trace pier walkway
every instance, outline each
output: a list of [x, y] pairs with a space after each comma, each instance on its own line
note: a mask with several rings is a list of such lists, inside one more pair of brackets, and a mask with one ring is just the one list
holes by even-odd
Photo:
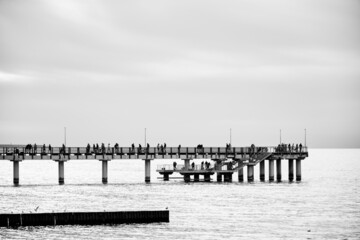
[[[169, 174], [178, 173], [184, 177], [184, 181], [189, 182], [192, 176], [195, 182], [199, 180], [199, 176], [203, 176], [205, 181], [211, 181], [210, 176], [217, 173], [217, 181], [232, 181], [232, 174], [238, 171], [238, 180], [243, 182], [243, 168], [247, 168], [248, 182], [254, 181], [254, 166], [260, 164], [260, 180], [265, 181], [265, 161], [268, 161], [269, 167], [269, 181], [274, 181], [274, 162], [276, 162], [276, 180], [280, 182], [282, 177], [281, 170], [281, 160], [288, 160], [289, 168], [289, 181], [293, 181], [294, 177], [294, 161], [296, 161], [296, 180], [301, 182], [301, 161], [308, 157], [308, 150], [306, 146], [296, 150], [281, 150], [277, 147], [204, 147], [200, 148], [194, 147], [168, 147], [160, 149], [156, 147], [141, 148], [135, 147], [109, 147], [102, 149], [93, 150], [92, 148], [80, 147], [53, 147], [50, 149], [39, 145], [35, 148], [30, 148], [24, 145], [0, 145], [0, 160], [8, 160], [13, 161], [14, 176], [13, 180], [15, 185], [19, 185], [19, 162], [26, 160], [52, 160], [58, 162], [59, 174], [59, 184], [64, 184], [64, 162], [71, 160], [98, 160], [102, 162], [102, 182], [107, 184], [108, 161], [120, 159], [127, 160], [133, 160], [137, 159], [144, 160], [145, 164], [145, 182], [150, 182], [150, 178], [151, 160], [160, 159], [183, 159], [185, 164], [176, 166], [169, 164], [157, 166], [157, 171], [163, 176], [164, 180], [169, 180]], [[215, 164], [203, 165], [197, 165], [191, 166], [190, 161], [196, 159], [212, 160]]]

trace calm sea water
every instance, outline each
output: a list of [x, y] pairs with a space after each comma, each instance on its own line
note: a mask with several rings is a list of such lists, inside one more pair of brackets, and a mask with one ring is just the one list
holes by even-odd
[[302, 172], [303, 182], [290, 184], [287, 180], [287, 163], [282, 163], [283, 182], [279, 183], [260, 182], [258, 165], [255, 170], [255, 183], [237, 183], [237, 174], [234, 174], [232, 183], [184, 183], [180, 178], [167, 182], [157, 179], [156, 165], [166, 163], [170, 163], [174, 160], [152, 160], [151, 184], [144, 184], [144, 162], [139, 160], [114, 160], [109, 163], [109, 184], [105, 185], [101, 184], [101, 161], [70, 161], [65, 163], [65, 185], [61, 186], [57, 184], [57, 163], [48, 160], [36, 161], [24, 161], [20, 163], [20, 187], [12, 187], [12, 163], [8, 161], [0, 161], [0, 213], [21, 212], [32, 212], [39, 205], [39, 212], [66, 211], [89, 211], [156, 210], [170, 208], [170, 223], [144, 224], [133, 224], [110, 226], [83, 226], [27, 227], [16, 229], [0, 228], [0, 239], [36, 239], [40, 238], [53, 239], [216, 239], [224, 238], [231, 239], [281, 239], [360, 239], [360, 149], [310, 149], [310, 157], [302, 162]]

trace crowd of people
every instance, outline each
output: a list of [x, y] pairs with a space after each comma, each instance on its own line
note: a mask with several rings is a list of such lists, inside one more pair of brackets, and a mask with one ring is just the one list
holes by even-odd
[[[112, 146], [108, 142], [107, 148], [103, 142], [101, 145], [97, 144], [93, 144], [92, 146], [88, 143], [86, 147], [86, 154], [120, 154], [120, 148], [118, 142]], [[29, 154], [39, 154], [37, 153], [46, 154], [52, 154], [54, 149], [51, 144], [47, 145], [39, 145], [35, 144], [27, 144], [24, 149], [24, 153]], [[283, 143], [274, 148], [276, 153], [295, 153], [304, 151], [302, 144], [285, 144]], [[146, 154], [150, 153], [150, 144], [148, 143], [143, 147], [140, 143], [137, 148], [133, 142], [130, 148], [130, 153], [135, 154]], [[249, 148], [251, 153], [256, 154], [260, 152], [266, 152], [269, 150], [265, 147], [256, 147], [253, 143]], [[156, 149], [156, 153], [161, 154], [167, 154], [167, 147], [166, 143], [163, 144], [157, 144]], [[69, 151], [63, 143], [59, 150], [59, 154], [65, 154]], [[204, 146], [201, 144], [197, 144], [196, 149], [197, 153], [204, 153]], [[231, 144], [226, 144], [226, 152], [231, 152]], [[16, 147], [11, 150], [15, 153], [19, 154], [20, 150]], [[182, 149], [180, 144], [178, 147], [178, 153]]]
[[[201, 170], [209, 170], [211, 166], [211, 163], [206, 161], [204, 161], [206, 162], [202, 161], [200, 166]], [[195, 170], [195, 162], [193, 162], [192, 161], [190, 170]], [[173, 164], [173, 169], [176, 170], [177, 170], [177, 162], [174, 161]]]
[[291, 144], [280, 144], [276, 147], [275, 148], [275, 152], [280, 153], [286, 153], [301, 152], [303, 151], [303, 147], [301, 143], [300, 144], [296, 144], [295, 146], [294, 142], [291, 146]]

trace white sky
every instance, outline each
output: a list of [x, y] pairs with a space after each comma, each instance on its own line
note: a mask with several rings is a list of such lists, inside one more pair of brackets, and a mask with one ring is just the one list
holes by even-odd
[[67, 145], [73, 146], [97, 142], [125, 145], [143, 143], [145, 126], [147, 130], [147, 138], [151, 145], [165, 142], [169, 145], [193, 146], [199, 144], [206, 146], [225, 145], [229, 140], [229, 129], [232, 128], [232, 145], [278, 145], [281, 128], [283, 142], [297, 143], [303, 141], [306, 127], [309, 147], [360, 147], [360, 0], [319, 1], [315, 0], [289, 1], [250, 0], [246, 1], [167, 1], [33, 0], [0, 0], [0, 143], [31, 143], [59, 145], [63, 143], [64, 126], [67, 127]]

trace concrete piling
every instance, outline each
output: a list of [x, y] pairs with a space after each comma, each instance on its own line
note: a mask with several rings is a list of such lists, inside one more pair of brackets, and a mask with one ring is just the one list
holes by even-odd
[[247, 168], [248, 172], [247, 170], [248, 176], [248, 182], [253, 182], [254, 180], [254, 166], [252, 165], [248, 165]]
[[149, 159], [145, 159], [145, 181], [146, 183], [150, 183], [151, 179], [150, 173], [151, 169], [151, 160]]
[[222, 174], [218, 172], [217, 173], [217, 182], [222, 182]]
[[269, 179], [270, 183], [272, 181], [274, 181], [274, 160], [270, 159], [269, 162]]
[[277, 181], [281, 182], [282, 178], [281, 165], [281, 159], [277, 159], [276, 162], [276, 173], [277, 173], [276, 177]]
[[296, 181], [301, 181], [301, 159], [296, 159]]
[[224, 182], [232, 182], [232, 173], [225, 173], [224, 176]]
[[244, 180], [243, 168], [242, 167], [238, 169], [238, 180], [239, 182], [243, 182]]
[[19, 161], [14, 160], [13, 163], [13, 182], [15, 186], [18, 186], [19, 184]]
[[260, 164], [260, 181], [263, 181], [261, 182], [265, 181], [265, 161], [261, 161]]
[[293, 159], [289, 159], [288, 162], [288, 172], [289, 176], [287, 177], [289, 177], [289, 181], [292, 182], [294, 179], [294, 164]]
[[204, 174], [204, 181], [206, 182], [210, 182], [211, 181], [210, 174]]
[[103, 184], [107, 184], [108, 182], [108, 160], [104, 159], [99, 161], [102, 161], [102, 182]]
[[190, 166], [190, 159], [184, 159], [184, 164], [185, 170], [189, 170]]
[[194, 174], [194, 182], [199, 182], [199, 174]]
[[59, 180], [59, 185], [63, 185], [64, 183], [64, 161], [59, 160], [58, 163], [58, 173], [59, 177], [58, 182]]

